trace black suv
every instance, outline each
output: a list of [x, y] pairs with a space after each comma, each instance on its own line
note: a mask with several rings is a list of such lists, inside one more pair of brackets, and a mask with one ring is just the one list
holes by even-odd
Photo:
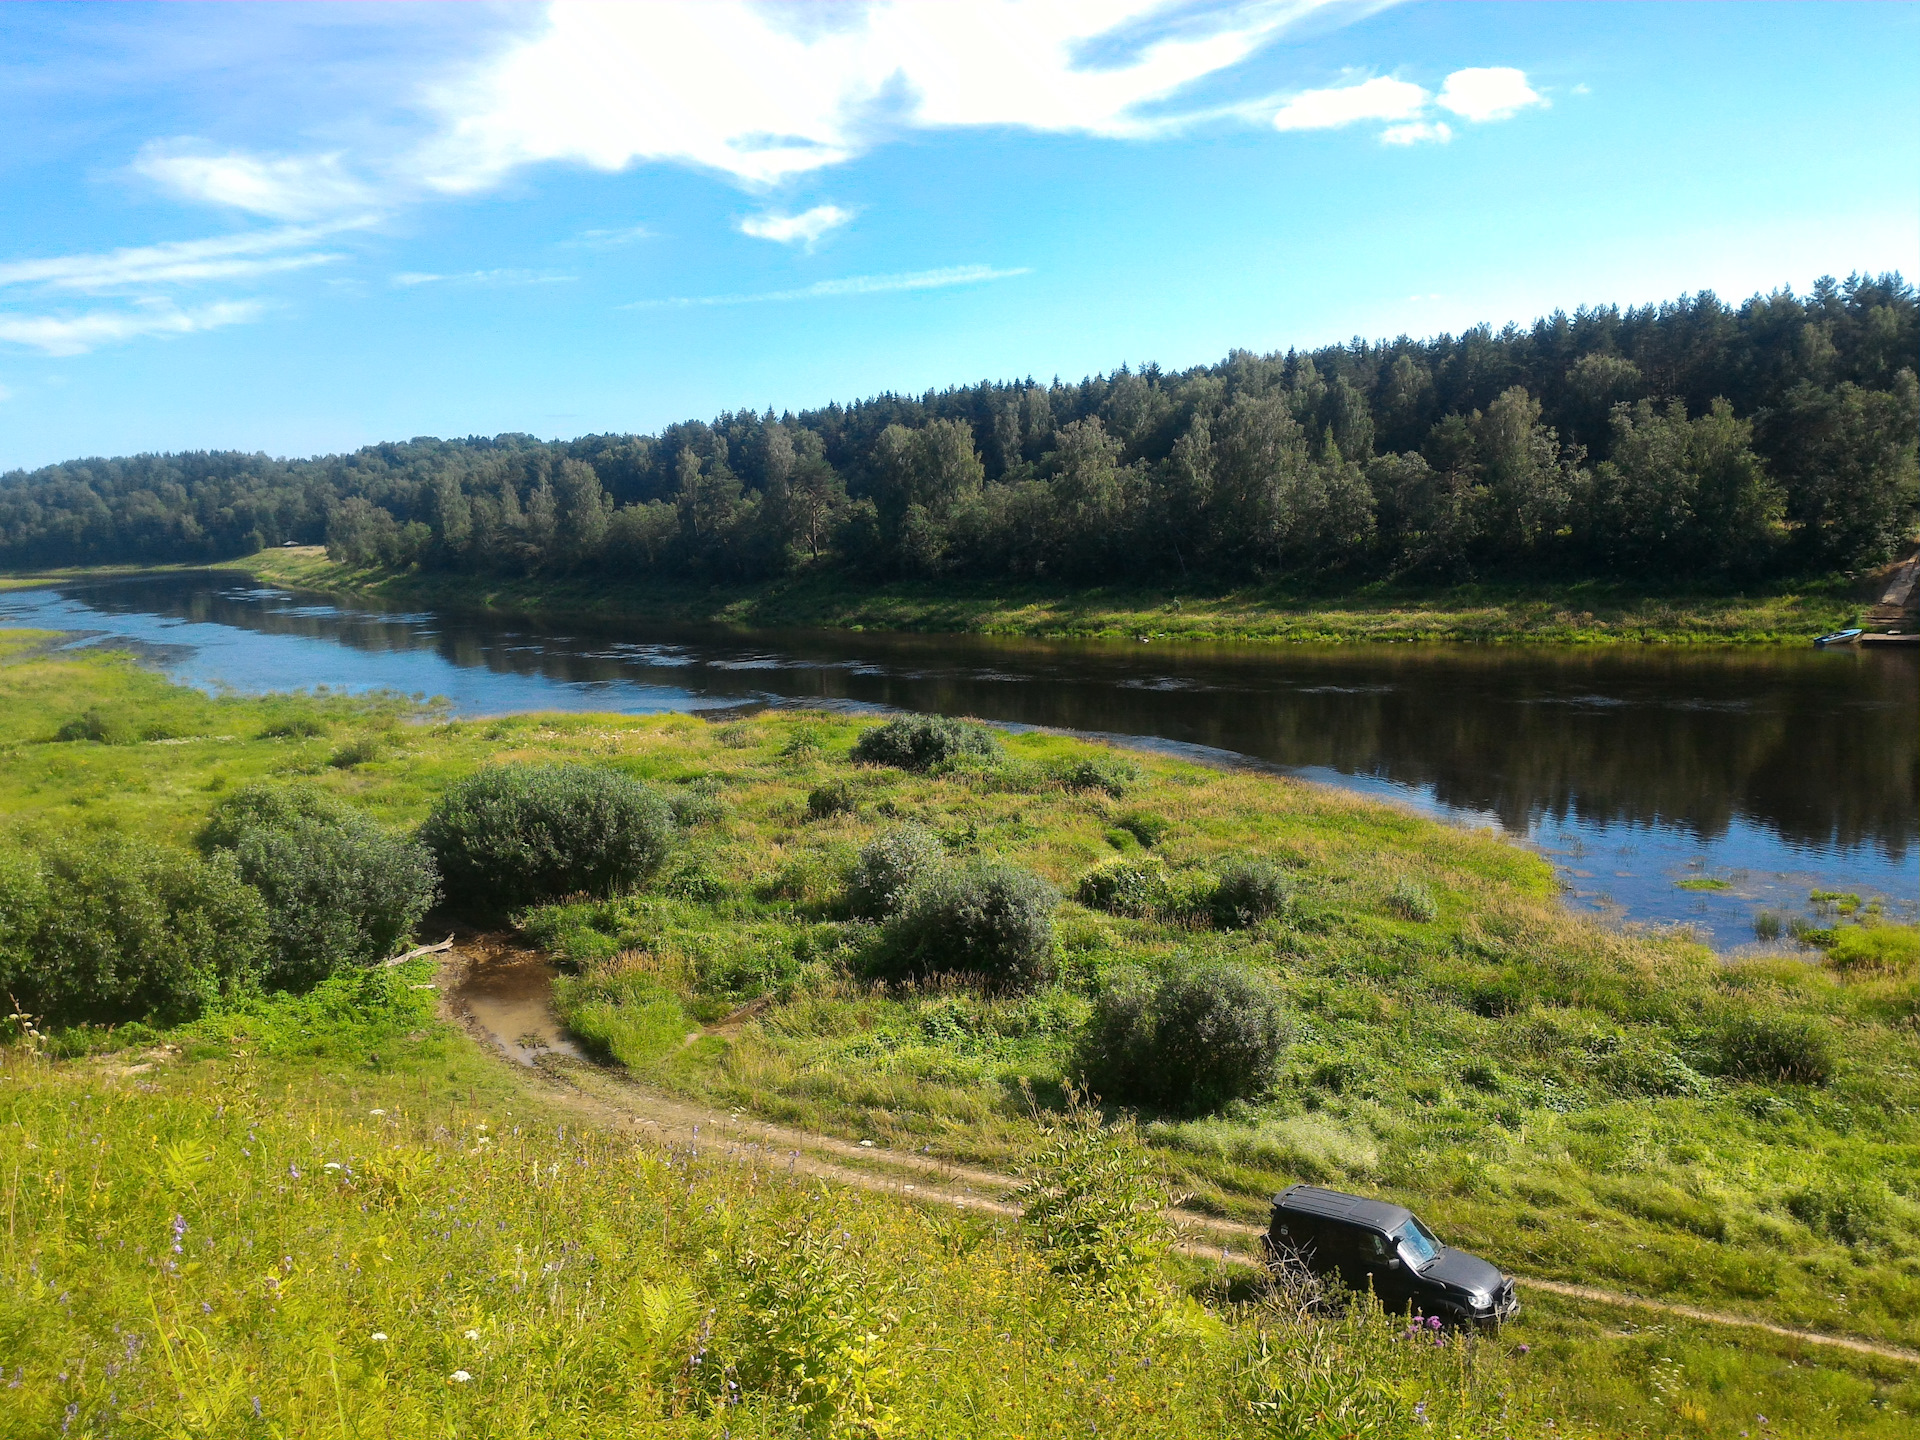
[[1297, 1260], [1316, 1275], [1337, 1275], [1351, 1290], [1372, 1290], [1389, 1310], [1409, 1310], [1453, 1324], [1498, 1324], [1519, 1311], [1512, 1278], [1482, 1258], [1444, 1245], [1407, 1208], [1306, 1185], [1295, 1185], [1274, 1198], [1266, 1244], [1273, 1260]]

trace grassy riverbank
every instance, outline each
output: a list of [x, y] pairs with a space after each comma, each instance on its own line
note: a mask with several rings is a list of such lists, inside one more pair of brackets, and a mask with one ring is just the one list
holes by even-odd
[[1381, 584], [1321, 593], [1278, 585], [1222, 591], [1168, 587], [1071, 589], [1042, 585], [893, 583], [854, 590], [842, 580], [803, 577], [746, 588], [611, 583], [604, 577], [523, 579], [355, 568], [330, 561], [318, 547], [262, 552], [231, 564], [274, 584], [461, 611], [570, 620], [636, 619], [732, 625], [1055, 636], [1294, 642], [1516, 641], [1572, 643], [1795, 643], [1852, 623], [1867, 603], [1852, 583], [1837, 579], [1737, 595], [1708, 592], [1655, 594], [1622, 585], [1403, 587]]
[[[523, 927], [579, 965], [564, 1000], [583, 1036], [651, 1083], [830, 1132], [1006, 1164], [1038, 1140], [1025, 1093], [1055, 1101], [1090, 994], [1125, 968], [1186, 954], [1259, 968], [1284, 994], [1289, 1042], [1273, 1091], [1212, 1118], [1142, 1117], [1161, 1173], [1205, 1207], [1246, 1215], [1272, 1186], [1310, 1178], [1409, 1201], [1447, 1236], [1519, 1270], [1910, 1345], [1920, 1338], [1920, 1090], [1913, 976], [1839, 972], [1794, 960], [1723, 965], [1685, 939], [1612, 936], [1558, 908], [1545, 863], [1516, 847], [1309, 786], [1161, 761], [1117, 764], [1106, 750], [1039, 734], [1012, 738], [1000, 760], [932, 777], [847, 763], [856, 721], [775, 714], [714, 727], [691, 717], [534, 716], [455, 724], [394, 699], [203, 697], [114, 657], [36, 655], [37, 636], [11, 631], [0, 658], [0, 806], [13, 841], [123, 832], [183, 843], [221, 794], [258, 777], [317, 783], [396, 829], [417, 824], [449, 782], [499, 760], [569, 760], [621, 770], [677, 796], [683, 839], [657, 880], [631, 898], [532, 912]], [[418, 1433], [773, 1433], [794, 1418], [764, 1353], [736, 1361], [765, 1381], [738, 1411], [702, 1410], [665, 1335], [678, 1314], [734, 1345], [770, 1306], [790, 1336], [838, 1355], [843, 1386], [883, 1371], [898, 1433], [1081, 1434], [1279, 1433], [1255, 1415], [1259, 1332], [1306, 1377], [1338, 1373], [1393, 1399], [1382, 1435], [1578, 1433], [1735, 1435], [1765, 1413], [1775, 1434], [1903, 1435], [1920, 1415], [1920, 1383], [1904, 1364], [1542, 1298], [1464, 1380], [1379, 1332], [1287, 1329], [1272, 1312], [1237, 1312], [1200, 1272], [1181, 1277], [1215, 1318], [1173, 1305], [1154, 1326], [1118, 1325], [1008, 1232], [703, 1167], [574, 1130], [430, 1015], [425, 961], [292, 1000], [255, 1002], [174, 1032], [60, 1036], [49, 1059], [12, 1055], [0, 1084], [0, 1175], [7, 1187], [5, 1363], [25, 1378], [0, 1394], [8, 1434], [71, 1433]], [[1259, 854], [1286, 867], [1294, 895], [1284, 914], [1243, 930], [1061, 906], [1052, 981], [1021, 997], [952, 982], [894, 990], [858, 978], [875, 928], [845, 915], [843, 869], [867, 838], [911, 820], [935, 832], [950, 855], [1011, 860], [1072, 891], [1102, 860], [1156, 860], [1191, 890], [1233, 856]], [[1757, 1028], [1800, 1050], [1797, 1081], [1743, 1071], [1728, 1038]], [[100, 741], [52, 738], [83, 716]], [[871, 1365], [855, 1355], [867, 1332], [886, 1337]], [[815, 1288], [840, 1320], [799, 1304]]]

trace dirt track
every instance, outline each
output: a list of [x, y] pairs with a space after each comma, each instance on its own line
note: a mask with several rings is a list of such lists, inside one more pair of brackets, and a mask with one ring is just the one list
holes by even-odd
[[[487, 1029], [455, 996], [449, 984], [449, 1010], [483, 1045], [547, 1102], [571, 1110], [608, 1129], [641, 1135], [659, 1143], [917, 1202], [1012, 1218], [1021, 1212], [1011, 1198], [1019, 1183], [1014, 1177], [916, 1152], [897, 1150], [779, 1126], [736, 1112], [717, 1111], [651, 1091], [605, 1068], [561, 1054], [540, 1054], [531, 1065], [513, 1063], [516, 1039]], [[1918, 1365], [1920, 1352], [1866, 1339], [1815, 1332], [1693, 1306], [1556, 1281], [1516, 1276], [1519, 1287], [1612, 1306], [1649, 1311], [1703, 1323], [1757, 1330], [1782, 1338]], [[1262, 1228], [1177, 1208], [1170, 1212], [1181, 1237], [1176, 1248], [1189, 1257], [1248, 1267], [1261, 1266], [1256, 1247]]]

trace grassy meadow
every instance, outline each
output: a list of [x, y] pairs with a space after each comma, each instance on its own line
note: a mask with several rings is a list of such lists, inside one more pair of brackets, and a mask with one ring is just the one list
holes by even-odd
[[1158, 639], [1327, 643], [1431, 641], [1736, 644], [1801, 642], [1853, 623], [1879, 592], [1839, 577], [1733, 593], [1713, 589], [1661, 591], [1611, 583], [1422, 585], [1385, 582], [1318, 590], [1285, 583], [1228, 588], [1174, 585], [1073, 587], [1042, 583], [894, 582], [853, 587], [843, 577], [799, 576], [745, 587], [538, 576], [521, 578], [359, 568], [330, 560], [319, 546], [264, 551], [229, 563], [270, 583], [457, 611], [583, 620], [632, 618], [750, 626], [993, 634], [1039, 637], [1152, 637]]
[[[1126, 971], [1184, 956], [1256, 966], [1285, 994], [1289, 1041], [1271, 1092], [1206, 1118], [1141, 1114], [1150, 1164], [1197, 1208], [1250, 1219], [1274, 1187], [1310, 1179], [1410, 1203], [1444, 1236], [1513, 1270], [1910, 1346], [1920, 1344], [1920, 1001], [1903, 936], [1844, 967], [1791, 957], [1727, 965], [1682, 936], [1622, 937], [1561, 911], [1544, 860], [1500, 841], [1301, 784], [1112, 752], [1049, 735], [1008, 736], [999, 759], [930, 776], [849, 763], [862, 720], [783, 712], [712, 725], [693, 717], [528, 716], [460, 723], [400, 697], [205, 697], [113, 656], [43, 654], [44, 636], [0, 632], [0, 804], [10, 844], [117, 831], [184, 845], [222, 793], [257, 779], [305, 779], [396, 829], [416, 826], [448, 783], [500, 760], [569, 760], [614, 768], [666, 790], [683, 825], [677, 853], [643, 891], [525, 912], [518, 929], [565, 960], [562, 1011], [600, 1058], [659, 1088], [827, 1132], [1011, 1166], [1043, 1140], [1029, 1100], [1059, 1104], [1092, 996]], [[1313, 1323], [1209, 1266], [1169, 1265], [1151, 1303], [1123, 1313], [1049, 1268], [1016, 1226], [917, 1209], [583, 1130], [437, 1016], [430, 960], [333, 978], [305, 997], [252, 997], [175, 1030], [72, 1031], [10, 1048], [1, 1066], [0, 1432], [25, 1435], [729, 1434], [1908, 1435], [1920, 1414], [1920, 1372], [1904, 1363], [1524, 1290], [1528, 1309], [1496, 1339], [1432, 1346], [1377, 1315]], [[1158, 861], [1178, 894], [1246, 855], [1284, 865], [1294, 894], [1283, 914], [1243, 929], [1217, 930], [1186, 909], [1130, 919], [1065, 900], [1056, 917], [1054, 978], [1018, 996], [953, 981], [887, 986], [861, 978], [879, 930], [845, 911], [845, 873], [864, 842], [908, 821], [934, 832], [950, 856], [1010, 859], [1074, 895], [1087, 872], [1115, 860]]]

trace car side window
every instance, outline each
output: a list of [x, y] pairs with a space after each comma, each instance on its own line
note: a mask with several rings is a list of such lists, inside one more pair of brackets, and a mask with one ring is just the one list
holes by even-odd
[[1393, 1253], [1389, 1244], [1385, 1237], [1377, 1232], [1366, 1231], [1359, 1238], [1359, 1252], [1367, 1262], [1384, 1262], [1391, 1258]]

